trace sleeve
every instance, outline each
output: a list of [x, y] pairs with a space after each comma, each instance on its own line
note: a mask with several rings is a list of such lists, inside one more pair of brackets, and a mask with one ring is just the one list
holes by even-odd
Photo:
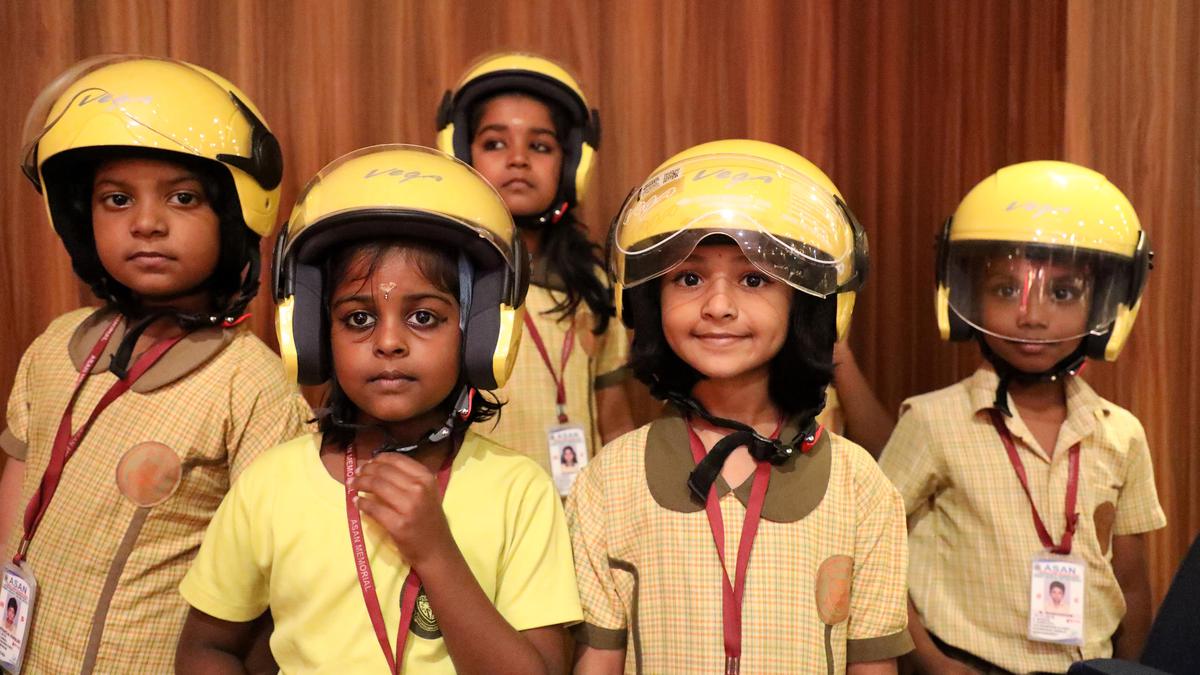
[[902, 496], [905, 514], [911, 516], [928, 503], [928, 499], [937, 490], [941, 471], [937, 455], [936, 444], [930, 442], [931, 436], [926, 425], [920, 418], [920, 412], [906, 403], [902, 408], [899, 420], [879, 458], [878, 464], [884, 475], [891, 481]]
[[548, 475], [531, 463], [528, 469], [530, 478], [525, 483], [523, 493], [508, 501], [510, 505], [506, 520], [512, 533], [507, 542], [496, 592], [495, 606], [508, 623], [518, 631], [546, 626], [577, 623], [581, 617], [568, 533], [560, 499]]
[[847, 662], [861, 662], [894, 658], [913, 650], [913, 644], [907, 629], [907, 536], [902, 498], [864, 451], [858, 451], [857, 466], [855, 473], [856, 507], [855, 554], [851, 591], [847, 644]]
[[25, 461], [27, 456], [30, 413], [30, 403], [29, 399], [32, 362], [34, 358], [36, 341], [21, 358], [13, 383], [7, 406], [6, 428], [0, 434], [0, 447], [6, 455], [19, 461]]
[[621, 649], [626, 646], [627, 634], [626, 616], [610, 568], [606, 536], [604, 509], [605, 502], [600, 472], [603, 462], [596, 462], [584, 468], [567, 499], [567, 518], [570, 529], [584, 622], [574, 628], [573, 632], [577, 642], [599, 649]]
[[1113, 535], [1133, 535], [1166, 527], [1166, 518], [1158, 498], [1154, 477], [1152, 461], [1143, 427], [1136, 419], [1131, 419], [1130, 440], [1125, 477], [1119, 492], [1113, 531]]
[[189, 604], [208, 615], [227, 621], [240, 622], [252, 621], [267, 609], [269, 602], [269, 588], [270, 552], [273, 548], [271, 527], [262, 525], [271, 521], [270, 497], [261, 490], [270, 481], [260, 481], [251, 473], [231, 487], [210, 523], [199, 551], [180, 585], [180, 592]]
[[596, 375], [593, 385], [594, 389], [601, 389], [620, 384], [629, 377], [630, 371], [627, 365], [629, 354], [629, 335], [618, 317], [611, 317], [604, 333], [598, 337], [600, 344], [597, 352]]
[[236, 480], [254, 458], [265, 450], [312, 431], [308, 423], [313, 417], [312, 410], [296, 388], [284, 379], [282, 364], [271, 354], [246, 360], [234, 374], [230, 386], [230, 416], [226, 436], [226, 444], [231, 482]]

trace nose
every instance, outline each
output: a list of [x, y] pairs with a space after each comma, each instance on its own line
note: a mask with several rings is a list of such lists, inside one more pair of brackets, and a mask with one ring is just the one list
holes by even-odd
[[510, 168], [527, 168], [529, 164], [527, 150], [524, 144], [520, 143], [513, 143], [509, 148], [509, 152], [507, 158], [507, 163]]
[[407, 333], [401, 321], [380, 317], [371, 336], [374, 342], [374, 351], [377, 356], [384, 357], [402, 356], [407, 353]]
[[150, 202], [143, 202], [136, 205], [131, 226], [131, 232], [135, 237], [146, 238], [154, 238], [166, 235], [168, 230], [164, 206]]
[[1045, 293], [1045, 279], [1040, 270], [1028, 270], [1024, 284], [1017, 316], [1018, 326], [1022, 328], [1045, 328], [1047, 316]]
[[732, 295], [729, 281], [721, 277], [709, 284], [709, 291], [704, 300], [702, 311], [703, 318], [713, 321], [726, 321], [736, 319], [738, 315], [737, 305]]

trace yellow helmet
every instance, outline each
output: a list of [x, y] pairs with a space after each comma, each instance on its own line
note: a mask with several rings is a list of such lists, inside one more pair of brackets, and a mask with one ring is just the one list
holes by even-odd
[[468, 68], [454, 91], [446, 91], [438, 111], [437, 148], [471, 164], [470, 117], [475, 107], [494, 95], [507, 92], [525, 92], [553, 102], [562, 107], [572, 123], [569, 129], [557, 131], [564, 151], [559, 187], [554, 206], [564, 203], [571, 208], [583, 200], [600, 140], [600, 120], [598, 110], [589, 107], [585, 96], [576, 79], [563, 66], [543, 57], [516, 52], [496, 54], [484, 57]]
[[[1136, 213], [1125, 195], [1100, 174], [1084, 167], [1061, 161], [1032, 161], [1004, 167], [975, 186], [945, 223], [939, 242], [935, 307], [941, 336], [948, 340], [964, 340], [979, 332], [1021, 342], [1058, 342], [1083, 337], [1083, 355], [1115, 361], [1128, 337], [1138, 311], [1152, 254]], [[1071, 298], [1085, 299], [1089, 303], [1076, 323], [1037, 334], [987, 322], [983, 313], [985, 285], [995, 286], [1000, 278], [1012, 279], [1012, 297], [1024, 307], [1031, 301], [1061, 304]]]
[[830, 179], [811, 162], [786, 148], [756, 140], [722, 140], [699, 145], [677, 154], [659, 166], [641, 186], [633, 190], [613, 224], [610, 245], [610, 261], [617, 300], [621, 303], [624, 290], [661, 276], [687, 258], [703, 238], [718, 233], [733, 239], [757, 268], [797, 290], [821, 298], [837, 298], [836, 328], [839, 339], [845, 334], [850, 321], [856, 291], [863, 285], [868, 268], [867, 237]]
[[231, 175], [245, 226], [261, 237], [270, 234], [276, 222], [283, 167], [281, 148], [254, 105], [243, 92], [219, 75], [192, 64], [163, 58], [128, 55], [107, 55], [84, 60], [62, 74], [38, 96], [25, 121], [23, 171], [44, 196], [55, 229], [78, 226], [60, 222], [58, 205], [64, 182], [77, 178], [67, 169], [56, 171], [54, 165], [80, 151], [122, 147], [169, 152], [213, 162]]
[[436, 150], [410, 145], [380, 145], [356, 150], [328, 164], [305, 186], [275, 247], [273, 283], [280, 348], [286, 369], [302, 384], [318, 384], [328, 379], [331, 372], [328, 342], [329, 321], [323, 299], [323, 262], [336, 248], [356, 240], [386, 237], [418, 238], [455, 249], [471, 263], [471, 287], [460, 291], [471, 303], [463, 308], [463, 374], [470, 386], [490, 390], [505, 384], [515, 358], [521, 334], [529, 263], [506, 206], [497, 192], [471, 167]]

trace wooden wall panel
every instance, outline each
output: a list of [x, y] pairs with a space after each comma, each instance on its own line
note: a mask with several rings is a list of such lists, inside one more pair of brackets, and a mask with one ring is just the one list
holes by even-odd
[[1088, 378], [1102, 394], [1133, 411], [1146, 428], [1168, 527], [1151, 535], [1150, 557], [1155, 591], [1163, 592], [1183, 552], [1200, 531], [1200, 453], [1196, 441], [1200, 406], [1200, 275], [1197, 264], [1200, 247], [1200, 125], [1200, 5], [1193, 2], [1072, 1], [1069, 9], [1065, 157], [1101, 171], [1132, 200], [1157, 255], [1136, 327], [1118, 363], [1093, 366]]
[[[974, 346], [941, 344], [932, 318], [933, 236], [965, 190], [999, 166], [1027, 159], [1065, 157], [1097, 166], [1130, 192], [1162, 253], [1142, 319], [1118, 368], [1095, 367], [1090, 376], [1103, 393], [1137, 412], [1149, 427], [1171, 529], [1153, 540], [1154, 584], [1160, 594], [1200, 521], [1200, 506], [1186, 497], [1197, 489], [1200, 453], [1188, 442], [1200, 396], [1200, 348], [1188, 343], [1200, 326], [1200, 280], [1188, 257], [1200, 251], [1192, 226], [1197, 216], [1197, 8], [1186, 1], [1087, 2], [1008, 0], [755, 0], [743, 3], [673, 0], [390, 1], [250, 0], [19, 0], [0, 4], [0, 66], [6, 74], [5, 104], [0, 113], [0, 241], [0, 399], [6, 399], [19, 356], [54, 316], [93, 299], [76, 281], [34, 193], [16, 168], [24, 112], [42, 87], [76, 59], [98, 53], [128, 51], [177, 57], [214, 69], [241, 85], [263, 110], [286, 150], [285, 205], [321, 166], [348, 150], [379, 142], [432, 143], [434, 112], [442, 94], [476, 56], [500, 49], [525, 49], [561, 60], [578, 74], [593, 104], [602, 110], [604, 142], [583, 218], [599, 240], [627, 191], [668, 155], [698, 142], [745, 135], [788, 145], [827, 169], [871, 234], [874, 274], [859, 303], [852, 339], [859, 361], [890, 409], [907, 396], [951, 384], [979, 362]], [[255, 331], [273, 345], [272, 307], [264, 293], [253, 305]]]

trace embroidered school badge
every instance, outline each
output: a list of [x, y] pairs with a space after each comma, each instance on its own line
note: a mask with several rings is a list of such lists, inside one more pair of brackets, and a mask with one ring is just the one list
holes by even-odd
[[428, 600], [424, 587], [422, 585], [418, 595], [410, 626], [410, 632], [424, 639], [438, 639], [442, 637], [439, 625]]
[[176, 452], [162, 443], [149, 441], [137, 444], [124, 453], [116, 466], [116, 482], [119, 490], [130, 502], [140, 507], [153, 507], [165, 501], [173, 495], [181, 482], [182, 472], [182, 464]]

